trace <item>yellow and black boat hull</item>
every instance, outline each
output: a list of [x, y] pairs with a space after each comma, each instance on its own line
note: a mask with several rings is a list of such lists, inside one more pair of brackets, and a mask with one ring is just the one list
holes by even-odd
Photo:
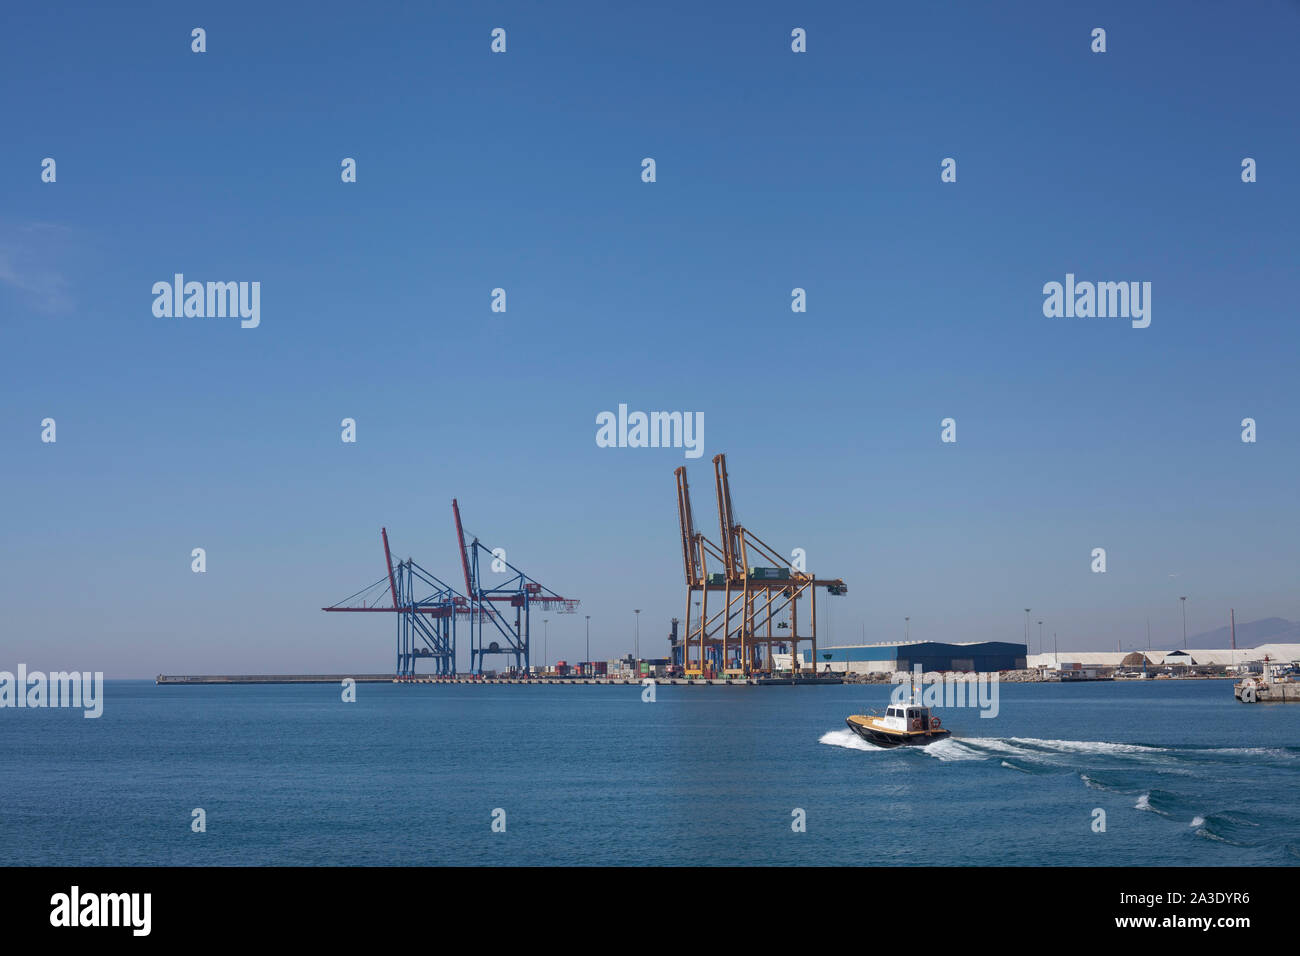
[[890, 747], [910, 745], [925, 745], [951, 736], [951, 732], [942, 728], [908, 731], [902, 731], [878, 726], [875, 722], [874, 718], [862, 715], [853, 715], [846, 719], [846, 724], [853, 732], [866, 741], [881, 747]]

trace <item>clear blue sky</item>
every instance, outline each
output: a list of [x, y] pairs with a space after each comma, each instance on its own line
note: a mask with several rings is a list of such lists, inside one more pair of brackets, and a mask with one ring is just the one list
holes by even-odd
[[[455, 582], [451, 497], [459, 497], [468, 528], [551, 588], [583, 600], [578, 616], [551, 618], [550, 658], [580, 656], [583, 614], [592, 614], [593, 655], [628, 652], [638, 606], [643, 654], [664, 653], [669, 619], [685, 608], [672, 478], [681, 450], [597, 448], [595, 415], [618, 406], [704, 412], [705, 457], [689, 462], [699, 525], [716, 538], [709, 458], [727, 452], [738, 519], [780, 549], [806, 548], [811, 571], [846, 579], [849, 595], [823, 602], [823, 642], [897, 639], [909, 614], [914, 639], [1020, 639], [1026, 605], [1070, 648], [1144, 644], [1148, 615], [1157, 647], [1181, 640], [1178, 595], [1187, 594], [1188, 633], [1267, 616], [1299, 618], [1296, 485], [1300, 469], [1296, 289], [1300, 4], [1272, 1], [1237, 9], [1215, 4], [817, 4], [653, 4], [320, 4], [28, 5], [7, 10], [0, 55], [6, 109], [0, 147], [1, 667], [103, 669], [111, 678], [171, 672], [387, 671], [393, 664], [393, 620], [317, 610], [383, 575], [378, 527], [387, 525], [398, 553]], [[156, 319], [150, 287], [178, 271], [191, 279], [261, 281], [261, 328], [244, 331], [234, 319]], [[1043, 317], [1041, 287], [1065, 277], [1152, 282], [1152, 323]], [[958, 443], [940, 444], [940, 419], [957, 419]], [[357, 158], [358, 183], [340, 183], [341, 158]], [[939, 182], [942, 158], [958, 160], [958, 183]], [[488, 52], [495, 26], [508, 30], [508, 53]], [[808, 54], [789, 51], [794, 26], [808, 30]], [[1107, 548], [1108, 573], [1090, 573], [1092, 548]], [[358, 443], [340, 442], [341, 418], [357, 419]], [[191, 548], [207, 549], [208, 572], [190, 573]], [[57, 444], [39, 441], [44, 416], [58, 420]], [[808, 313], [791, 314], [793, 287], [808, 290]], [[194, 26], [206, 28], [208, 53], [189, 52]], [[508, 313], [488, 310], [496, 286], [508, 290]], [[1258, 443], [1239, 440], [1245, 416], [1258, 420]], [[1258, 183], [1240, 182], [1245, 156], [1258, 160]], [[1108, 53], [1089, 51], [1095, 26], [1106, 28]], [[657, 159], [657, 183], [640, 182], [644, 156]], [[57, 183], [39, 181], [45, 156], [57, 159]]]

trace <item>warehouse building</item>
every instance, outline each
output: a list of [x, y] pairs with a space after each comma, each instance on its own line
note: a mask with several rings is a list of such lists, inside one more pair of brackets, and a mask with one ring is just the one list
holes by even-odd
[[1220, 649], [1193, 649], [1125, 651], [1076, 651], [1062, 650], [1030, 655], [1029, 667], [1053, 670], [1078, 667], [1099, 668], [1141, 667], [1144, 656], [1149, 665], [1161, 667], [1232, 667], [1265, 661], [1284, 663], [1300, 661], [1300, 644], [1269, 643], [1252, 648]]
[[[949, 643], [918, 641], [817, 647], [816, 672], [847, 673], [889, 673], [912, 670], [915, 665], [920, 665], [925, 672], [994, 672], [1026, 668], [1026, 644], [1005, 642]], [[813, 667], [811, 649], [800, 648], [803, 669]], [[789, 655], [775, 655], [775, 663], [779, 669], [789, 668]]]

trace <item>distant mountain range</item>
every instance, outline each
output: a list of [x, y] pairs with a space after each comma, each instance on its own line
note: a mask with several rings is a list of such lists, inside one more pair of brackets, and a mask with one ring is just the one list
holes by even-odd
[[[1300, 623], [1274, 617], [1245, 623], [1236, 622], [1236, 643], [1238, 648], [1251, 648], [1268, 643], [1300, 643]], [[1222, 649], [1231, 647], [1230, 627], [1225, 626], [1215, 630], [1189, 636], [1187, 644], [1190, 649]]]

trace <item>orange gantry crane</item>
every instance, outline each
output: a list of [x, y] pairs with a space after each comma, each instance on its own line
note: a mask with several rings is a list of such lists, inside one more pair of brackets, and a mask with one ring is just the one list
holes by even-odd
[[[724, 453], [713, 457], [721, 544], [715, 544], [695, 527], [685, 466], [676, 468], [678, 510], [687, 593], [686, 625], [680, 648], [680, 663], [688, 676], [744, 676], [775, 671], [773, 647], [789, 645], [793, 675], [816, 670], [816, 589], [823, 586], [832, 596], [848, 593], [842, 579], [823, 579], [794, 566], [755, 534], [735, 521]], [[813, 667], [804, 669], [798, 663], [798, 642], [811, 641]], [[800, 632], [799, 600], [808, 596], [811, 611], [806, 632]], [[699, 596], [699, 612], [692, 612], [697, 592]], [[717, 563], [718, 571], [709, 572], [711, 559]], [[765, 562], [762, 566], [751, 566], [751, 560]]]

